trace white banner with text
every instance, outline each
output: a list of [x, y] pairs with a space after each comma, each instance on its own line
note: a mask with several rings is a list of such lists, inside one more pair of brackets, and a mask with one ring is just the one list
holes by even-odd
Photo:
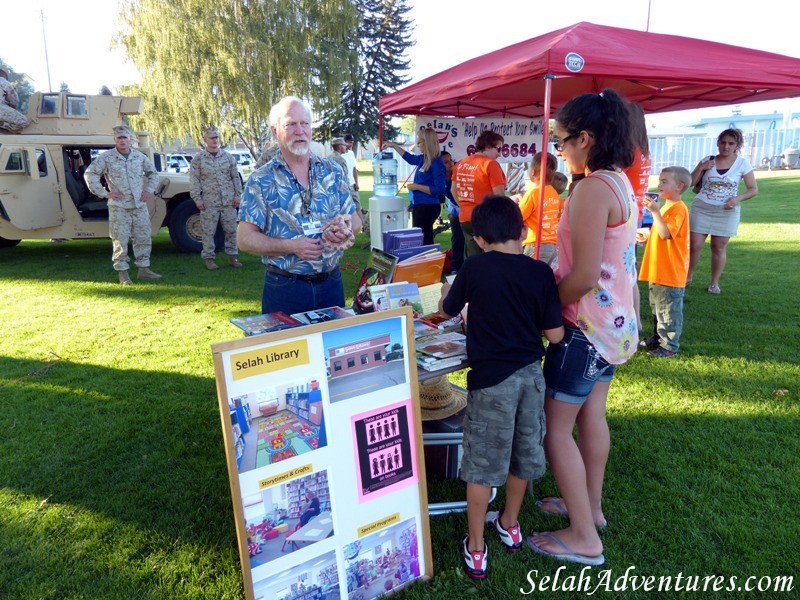
[[542, 145], [542, 134], [543, 120], [526, 118], [474, 118], [434, 117], [421, 115], [416, 118], [417, 130], [429, 127], [433, 128], [437, 133], [442, 151], [449, 151], [456, 161], [474, 153], [476, 140], [480, 134], [486, 131], [493, 131], [504, 137], [504, 144], [498, 161], [502, 163], [512, 163], [529, 162]]

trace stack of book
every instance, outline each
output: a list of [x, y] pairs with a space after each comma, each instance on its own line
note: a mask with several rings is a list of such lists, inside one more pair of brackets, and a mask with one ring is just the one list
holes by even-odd
[[395, 281], [404, 281], [415, 282], [421, 287], [441, 281], [445, 257], [438, 244], [423, 245], [423, 234], [419, 228], [411, 228], [383, 232], [384, 251], [396, 257], [398, 261], [393, 277]]
[[354, 313], [340, 307], [337, 306], [292, 314], [291, 316], [301, 322], [301, 324], [312, 324], [325, 322], [354, 316]]
[[247, 336], [256, 335], [300, 326], [306, 323], [282, 312], [271, 313], [234, 318], [229, 321], [243, 330]]
[[442, 278], [445, 260], [445, 254], [439, 250], [438, 244], [434, 244], [433, 246], [426, 250], [408, 258], [399, 261], [395, 268], [393, 276], [394, 280], [400, 281], [400, 280], [417, 283], [419, 287], [440, 283]]
[[463, 318], [460, 314], [453, 317], [446, 316], [437, 312], [433, 312], [419, 317], [419, 321], [434, 329], [441, 330], [459, 330], [463, 333]]
[[466, 359], [466, 335], [453, 331], [444, 332], [438, 331], [432, 334], [416, 338], [417, 364], [423, 369], [433, 371], [459, 365]]
[[387, 231], [382, 234], [383, 250], [388, 253], [395, 254], [395, 251], [422, 246], [423, 236], [421, 229], [417, 227], [412, 228], [402, 229]]
[[325, 322], [354, 316], [352, 312], [340, 307], [330, 307], [289, 315], [282, 312], [275, 312], [264, 314], [241, 317], [230, 319], [231, 323], [242, 329], [247, 336], [256, 335], [292, 328], [305, 325]]

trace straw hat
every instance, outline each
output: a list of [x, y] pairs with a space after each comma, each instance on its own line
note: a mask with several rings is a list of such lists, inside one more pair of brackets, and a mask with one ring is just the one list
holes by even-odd
[[421, 412], [422, 421], [443, 419], [461, 411], [466, 405], [466, 391], [451, 386], [445, 375], [419, 382], [419, 393]]

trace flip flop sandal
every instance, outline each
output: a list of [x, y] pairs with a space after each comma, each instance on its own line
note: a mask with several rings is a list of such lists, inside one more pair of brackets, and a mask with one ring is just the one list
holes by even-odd
[[[538, 500], [534, 503], [544, 515], [555, 515], [560, 516], [565, 519], [569, 519], [569, 515], [565, 505], [561, 499], [557, 498], [548, 498], [550, 499]], [[546, 505], [553, 507], [556, 510], [545, 510]]]
[[[535, 504], [542, 514], [552, 516], [554, 515], [559, 516], [565, 519], [569, 519], [569, 514], [563, 501], [561, 498], [550, 498], [542, 500], [537, 500]], [[608, 521], [604, 519], [604, 521], [600, 524], [596, 524], [597, 530], [605, 530], [608, 526]], [[545, 510], [545, 505], [553, 506], [556, 510]]]
[[714, 294], [716, 295], [721, 294], [721, 290], [719, 286], [717, 285], [710, 285], [706, 291], [710, 294]]
[[556, 537], [551, 533], [543, 533], [541, 534], [554, 542], [564, 549], [567, 553], [553, 553], [539, 547], [534, 541], [532, 536], [528, 536], [526, 540], [528, 544], [535, 552], [558, 560], [593, 566], [602, 566], [605, 562], [604, 555], [590, 556], [575, 553], [569, 546]]

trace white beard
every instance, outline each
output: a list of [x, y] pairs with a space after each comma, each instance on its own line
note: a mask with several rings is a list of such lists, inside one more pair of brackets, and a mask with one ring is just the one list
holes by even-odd
[[288, 151], [292, 154], [296, 156], [303, 156], [309, 153], [309, 146], [307, 141], [306, 144], [307, 145], [298, 147], [291, 145], [288, 147]]

